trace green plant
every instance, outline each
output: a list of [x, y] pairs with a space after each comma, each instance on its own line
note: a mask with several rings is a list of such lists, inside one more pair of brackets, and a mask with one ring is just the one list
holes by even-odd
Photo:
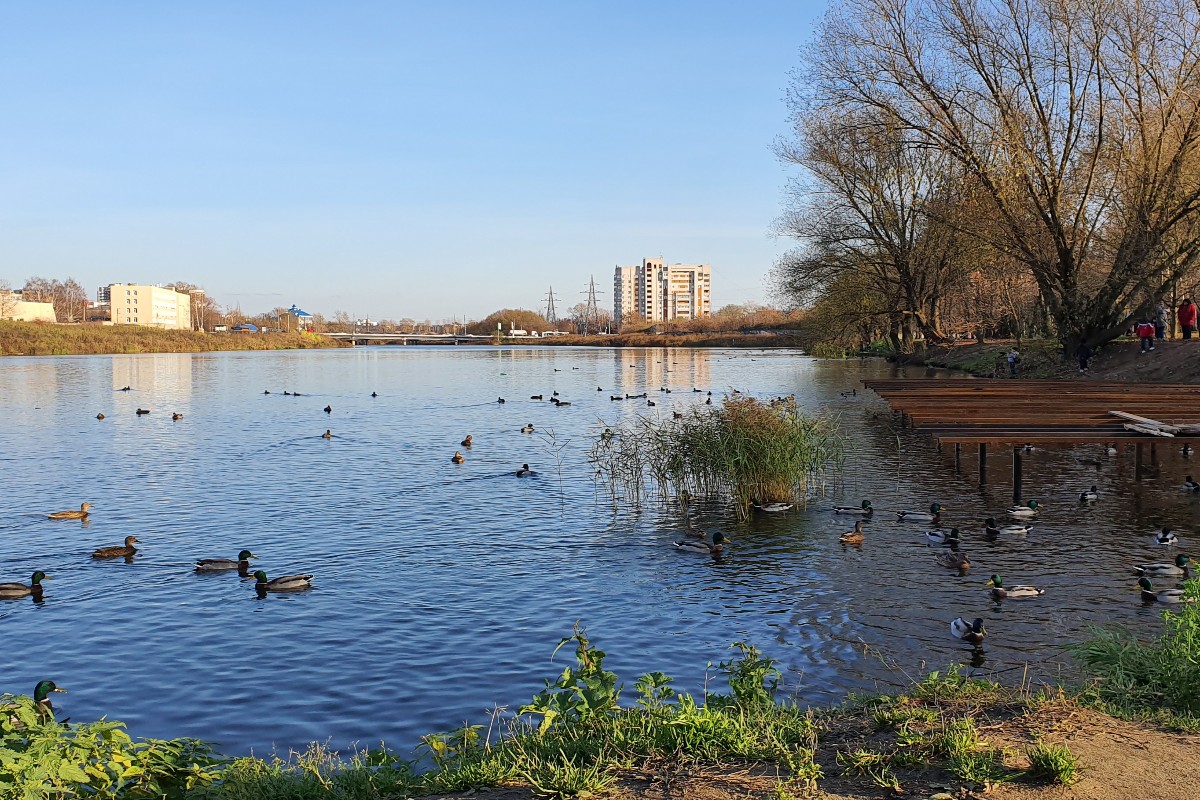
[[763, 656], [757, 648], [742, 642], [735, 642], [731, 647], [738, 650], [739, 654], [728, 661], [722, 662], [717, 665], [718, 670], [726, 675], [731, 690], [734, 703], [741, 708], [753, 708], [774, 704], [774, 699], [782, 673], [778, 669], [774, 660]]
[[1068, 746], [1039, 743], [1028, 748], [1027, 753], [1030, 763], [1029, 773], [1031, 777], [1064, 785], [1069, 785], [1075, 781], [1079, 768], [1078, 759]]
[[568, 643], [575, 642], [576, 667], [566, 667], [556, 682], [546, 681], [546, 689], [534, 697], [531, 702], [520, 709], [520, 714], [534, 714], [543, 717], [538, 732], [545, 733], [559, 719], [584, 721], [617, 708], [622, 686], [617, 685], [617, 674], [603, 669], [604, 651], [592, 647], [584, 629], [577, 622], [572, 635], [561, 640], [555, 649], [555, 653]]

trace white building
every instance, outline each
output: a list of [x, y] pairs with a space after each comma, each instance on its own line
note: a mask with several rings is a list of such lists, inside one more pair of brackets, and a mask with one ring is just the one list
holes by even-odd
[[191, 330], [191, 298], [189, 294], [158, 286], [134, 284], [109, 284], [110, 316], [112, 325], [140, 325], [171, 329]]
[[57, 322], [56, 313], [52, 302], [39, 302], [23, 300], [21, 291], [14, 291], [0, 290], [0, 319], [33, 322], [46, 322], [53, 323]]
[[665, 321], [679, 319], [693, 319], [711, 315], [711, 265], [666, 264], [661, 258], [643, 260], [640, 266], [616, 267], [614, 275], [614, 316], [619, 325], [627, 316], [652, 321]]

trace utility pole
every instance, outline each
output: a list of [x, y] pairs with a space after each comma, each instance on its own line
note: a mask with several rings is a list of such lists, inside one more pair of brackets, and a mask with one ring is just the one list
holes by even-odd
[[583, 335], [589, 335], [594, 330], [598, 333], [600, 328], [599, 319], [599, 314], [596, 297], [597, 293], [594, 281], [594, 276], [590, 276], [589, 285], [586, 291], [580, 293], [588, 295], [583, 320]]
[[555, 297], [551, 284], [548, 294], [545, 299], [546, 303], [546, 310], [544, 317], [551, 327], [556, 326], [557, 321], [555, 305]]

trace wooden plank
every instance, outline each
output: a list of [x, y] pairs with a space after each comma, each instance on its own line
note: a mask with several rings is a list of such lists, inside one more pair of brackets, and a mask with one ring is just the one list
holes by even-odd
[[1136, 431], [1159, 437], [1174, 438], [1174, 434], [1156, 427], [1147, 426], [1134, 423], [1125, 423], [1124, 427], [1128, 430]]
[[1173, 434], [1179, 432], [1179, 427], [1160, 422], [1156, 420], [1125, 412], [1119, 411], [1110, 411], [1109, 414], [1113, 416], [1149, 427], [1158, 428]]

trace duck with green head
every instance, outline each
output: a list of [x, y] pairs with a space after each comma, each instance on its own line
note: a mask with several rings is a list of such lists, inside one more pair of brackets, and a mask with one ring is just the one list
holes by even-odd
[[985, 535], [990, 536], [997, 536], [1001, 534], [1010, 535], [1023, 535], [1028, 533], [1032, 529], [1031, 525], [1023, 523], [1000, 526], [992, 516], [985, 520]]
[[1009, 508], [1006, 513], [1011, 516], [1022, 518], [1026, 518], [1035, 516], [1040, 512], [1041, 506], [1037, 500], [1030, 500], [1027, 505], [1014, 505]]
[[872, 504], [870, 500], [863, 500], [859, 507], [847, 506], [834, 506], [833, 512], [839, 514], [857, 515], [866, 516], [871, 516], [873, 512]]
[[237, 560], [216, 558], [202, 559], [195, 562], [195, 572], [208, 572], [236, 570], [243, 576], [248, 576], [249, 560], [257, 557], [251, 551], [244, 549], [238, 553]]
[[33, 698], [40, 718], [44, 721], [55, 721], [55, 715], [52, 703], [49, 697], [51, 693], [66, 693], [66, 690], [59, 687], [51, 680], [42, 680], [35, 686]]
[[950, 630], [953, 637], [977, 646], [983, 643], [986, 632], [981, 618], [977, 618], [969, 624], [962, 616], [952, 621], [950, 625]]
[[1044, 590], [1029, 585], [1018, 585], [1005, 587], [1001, 577], [997, 574], [993, 574], [988, 582], [991, 586], [990, 595], [993, 600], [1000, 601], [1007, 599], [1016, 599], [1037, 597], [1044, 594]]
[[32, 573], [30, 585], [26, 585], [18, 582], [0, 583], [0, 599], [14, 599], [32, 596], [34, 600], [41, 600], [43, 595], [42, 581], [51, 579], [43, 571], [39, 570]]
[[929, 508], [929, 512], [910, 510], [904, 510], [896, 512], [900, 521], [929, 521], [936, 522], [940, 519], [940, 515], [943, 508], [939, 503], [932, 503]]
[[1174, 563], [1151, 563], [1134, 566], [1134, 572], [1140, 576], [1149, 577], [1179, 577], [1186, 578], [1190, 577], [1189, 555], [1180, 553], [1176, 557]]
[[723, 552], [726, 541], [724, 535], [720, 532], [715, 532], [712, 537], [712, 544], [702, 541], [675, 541], [674, 543], [677, 549], [684, 552], [698, 553], [702, 554], [717, 555]]
[[961, 543], [960, 533], [958, 528], [952, 528], [949, 532], [938, 530], [930, 530], [925, 533], [928, 544], [935, 545], [948, 545], [952, 547]]
[[256, 581], [255, 587], [258, 592], [291, 592], [305, 590], [311, 588], [312, 574], [299, 574], [283, 576], [269, 580], [265, 571], [259, 570], [254, 573]]
[[1141, 577], [1138, 582], [1141, 599], [1145, 602], [1157, 602], [1175, 604], [1193, 601], [1185, 596], [1185, 589], [1168, 589], [1156, 590], [1148, 577]]

